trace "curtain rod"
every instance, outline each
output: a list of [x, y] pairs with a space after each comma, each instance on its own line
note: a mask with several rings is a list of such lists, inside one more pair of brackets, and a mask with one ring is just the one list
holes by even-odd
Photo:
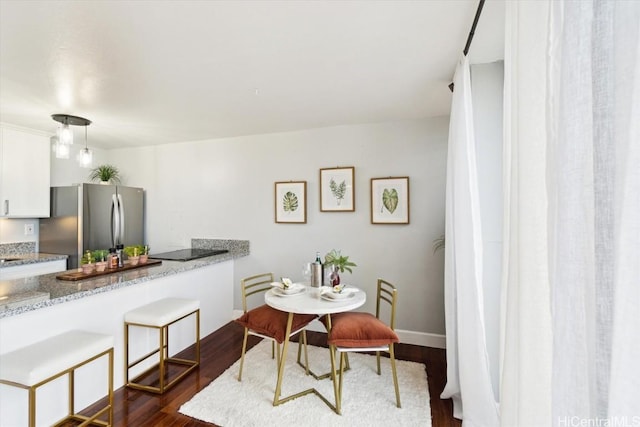
[[[485, 0], [480, 0], [472, 25], [471, 29], [468, 36], [463, 52], [464, 56], [467, 56], [477, 25], [480, 16], [485, 2]], [[454, 89], [454, 84], [453, 82], [448, 86], [452, 93]]]

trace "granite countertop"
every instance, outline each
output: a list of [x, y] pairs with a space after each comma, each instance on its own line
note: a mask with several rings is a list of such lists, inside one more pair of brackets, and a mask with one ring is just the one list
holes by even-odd
[[22, 265], [39, 263], [60, 260], [65, 260], [69, 257], [67, 255], [63, 255], [42, 253], [31, 253], [27, 254], [10, 254], [0, 255], [0, 259], [5, 258], [11, 259], [11, 261], [4, 262], [0, 262], [0, 269]]
[[[48, 274], [20, 279], [0, 281], [0, 319], [98, 294], [181, 273], [249, 255], [249, 241], [231, 240], [192, 239], [192, 247], [205, 248], [224, 248], [230, 251], [227, 253], [185, 262], [163, 260], [161, 265], [157, 265], [118, 272], [85, 280], [71, 281], [56, 280], [57, 273]], [[37, 254], [33, 254], [34, 259], [40, 259]]]

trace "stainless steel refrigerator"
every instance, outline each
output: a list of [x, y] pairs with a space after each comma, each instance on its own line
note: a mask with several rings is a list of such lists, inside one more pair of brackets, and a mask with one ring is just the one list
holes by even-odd
[[108, 249], [120, 244], [127, 246], [144, 244], [144, 190], [140, 188], [95, 184], [79, 184], [77, 185], [51, 188], [51, 207], [50, 218], [41, 218], [39, 224], [39, 252], [68, 255], [68, 269], [77, 268], [83, 253], [87, 250]]

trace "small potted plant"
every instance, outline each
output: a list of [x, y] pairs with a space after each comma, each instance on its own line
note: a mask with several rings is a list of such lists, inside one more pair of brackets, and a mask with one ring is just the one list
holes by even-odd
[[108, 251], [103, 249], [99, 249], [101, 250], [97, 250], [93, 251], [92, 255], [95, 260], [95, 267], [97, 272], [104, 272], [107, 266]]
[[127, 257], [131, 265], [138, 265], [140, 256], [139, 250], [139, 246], [126, 246], [123, 250]]
[[148, 260], [149, 250], [149, 246], [147, 245], [140, 245], [138, 246], [139, 258], [139, 263], [142, 264], [146, 263]]
[[94, 261], [91, 251], [87, 250], [83, 256], [80, 261], [82, 270], [84, 274], [89, 274], [93, 272], [95, 268]]
[[325, 267], [330, 267], [332, 271], [329, 277], [330, 282], [332, 286], [338, 286], [340, 283], [340, 277], [338, 272], [343, 273], [346, 271], [352, 273], [352, 268], [357, 266], [354, 262], [350, 261], [348, 256], [343, 256], [340, 251], [333, 249], [325, 255]]
[[94, 182], [98, 181], [102, 184], [116, 184], [120, 183], [119, 170], [115, 166], [106, 164], [107, 165], [101, 165], [91, 170], [90, 174], [89, 179]]

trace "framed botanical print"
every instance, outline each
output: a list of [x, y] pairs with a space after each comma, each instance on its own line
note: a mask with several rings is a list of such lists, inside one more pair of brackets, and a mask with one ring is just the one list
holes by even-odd
[[337, 167], [335, 168], [324, 168], [320, 169], [320, 210], [323, 212], [351, 212], [355, 211], [355, 198], [354, 167]]
[[275, 223], [306, 223], [306, 202], [307, 198], [306, 193], [306, 181], [290, 181], [286, 182], [275, 182]]
[[385, 178], [371, 178], [371, 224], [409, 224], [409, 177], [387, 177]]

